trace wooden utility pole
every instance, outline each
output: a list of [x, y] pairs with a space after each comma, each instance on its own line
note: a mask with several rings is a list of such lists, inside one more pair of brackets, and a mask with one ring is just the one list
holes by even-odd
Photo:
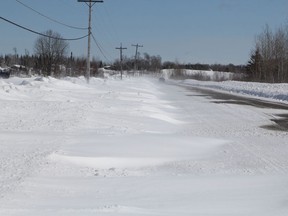
[[122, 81], [123, 67], [122, 69], [123, 55], [123, 50], [127, 49], [128, 48], [123, 48], [122, 46], [122, 42], [119, 48], [118, 46], [116, 49], [120, 50], [120, 67], [121, 75], [121, 79]]
[[136, 47], [136, 50], [134, 64], [134, 70], [136, 73], [137, 67], [138, 53], [138, 49], [139, 47], [143, 47], [143, 45], [139, 45], [138, 42], [136, 45], [132, 44], [132, 46]]
[[90, 57], [91, 41], [91, 19], [92, 7], [97, 3], [102, 3], [105, 1], [101, 0], [78, 0], [78, 2], [83, 2], [87, 4], [89, 8], [89, 12], [88, 29], [88, 45], [87, 62], [86, 73], [86, 77], [87, 83], [89, 83], [90, 77]]

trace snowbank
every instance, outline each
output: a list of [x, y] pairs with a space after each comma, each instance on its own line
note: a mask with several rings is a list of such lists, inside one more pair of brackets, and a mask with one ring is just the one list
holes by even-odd
[[162, 71], [161, 69], [162, 76], [167, 79], [168, 79], [173, 75], [175, 76], [179, 75], [185, 77], [196, 77], [201, 80], [212, 80], [216, 81], [223, 80], [230, 80], [236, 76], [234, 73], [228, 72], [214, 71], [210, 70], [208, 71], [200, 70], [182, 69], [176, 70], [178, 69], [163, 69]]

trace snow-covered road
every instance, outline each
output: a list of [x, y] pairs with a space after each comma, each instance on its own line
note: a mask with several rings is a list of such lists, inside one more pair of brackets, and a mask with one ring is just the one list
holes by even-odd
[[287, 110], [245, 106], [234, 103], [217, 103], [204, 95], [179, 86], [161, 84], [157, 80], [150, 78], [126, 78], [122, 81], [115, 79], [92, 79], [89, 85], [81, 78], [68, 78], [61, 80], [50, 78], [12, 78], [0, 81], [0, 215], [36, 215], [172, 215], [240, 215], [283, 216], [288, 214], [288, 184], [288, 148], [287, 131], [268, 130], [265, 126], [273, 124], [270, 118], [280, 118], [278, 114], [288, 114]]

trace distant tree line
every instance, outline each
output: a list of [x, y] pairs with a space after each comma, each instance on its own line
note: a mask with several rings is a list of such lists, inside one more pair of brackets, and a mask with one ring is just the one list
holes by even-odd
[[[77, 57], [73, 56], [73, 53], [68, 53], [69, 45], [67, 41], [63, 40], [60, 34], [51, 30], [42, 33], [49, 37], [39, 36], [36, 40], [34, 46], [34, 51], [32, 55], [26, 50], [24, 55], [18, 55], [16, 47], [13, 49], [14, 53], [8, 55], [0, 56], [0, 67], [8, 66], [12, 68], [12, 72], [16, 75], [21, 73], [34, 74], [46, 76], [53, 76], [57, 77], [70, 76], [77, 76], [84, 75], [86, 70], [86, 57]], [[209, 70], [242, 74], [246, 73], [248, 68], [250, 78], [251, 76], [260, 77], [262, 79], [264, 72], [260, 71], [263, 66], [258, 65], [258, 58], [264, 61], [261, 52], [260, 54], [262, 44], [257, 43], [257, 52], [255, 53], [255, 57], [251, 56], [251, 60], [248, 66], [244, 65], [236, 65], [230, 64], [226, 65], [220, 64], [202, 64], [198, 63], [194, 64], [182, 64], [176, 61], [175, 62], [169, 61], [162, 62], [161, 56], [157, 55], [149, 55], [147, 52], [142, 55], [138, 54], [136, 59], [133, 57], [124, 57], [122, 62], [123, 70], [129, 71], [133, 71], [135, 70], [148, 73], [158, 73], [163, 69], [175, 69], [178, 79], [182, 73], [181, 70], [188, 69], [203, 71], [209, 71]], [[101, 76], [98, 69], [109, 64], [110, 69], [118, 71], [120, 70], [120, 61], [116, 60], [111, 63], [105, 63], [97, 59], [93, 58], [91, 62], [91, 76]], [[13, 67], [13, 65], [18, 65], [21, 67]], [[256, 63], [252, 61], [253, 57]]]
[[[53, 76], [57, 77], [66, 76], [77, 76], [84, 75], [86, 68], [86, 57], [76, 57], [70, 52], [70, 56], [64, 55], [56, 61], [49, 62], [49, 55], [35, 54], [30, 55], [27, 51], [24, 55], [12, 54], [4, 55], [0, 56], [0, 66], [12, 66], [17, 64], [25, 67], [20, 71], [25, 72], [32, 68], [32, 74], [37, 74], [45, 76]], [[145, 53], [137, 59], [137, 70], [147, 73], [159, 73], [163, 69], [174, 69], [180, 71], [187, 69], [203, 71], [211, 70], [216, 71], [240, 73], [246, 73], [246, 65], [236, 65], [230, 64], [226, 65], [216, 64], [208, 65], [210, 64], [181, 64], [177, 62], [166, 61], [162, 63], [162, 58], [158, 55], [156, 56]], [[98, 69], [109, 65], [112, 70], [120, 71], [120, 61], [116, 60], [112, 63], [107, 63], [93, 58], [91, 61], [91, 76], [100, 76]], [[124, 56], [123, 63], [123, 70], [129, 71], [133, 71], [135, 67], [135, 61], [134, 57], [129, 58]], [[17, 70], [13, 72], [17, 74]]]
[[278, 28], [274, 31], [271, 30], [267, 24], [265, 29], [256, 37], [255, 46], [251, 54], [250, 59], [247, 66], [247, 70], [250, 80], [254, 81], [274, 83], [279, 83], [288, 82], [288, 26]]
[[[13, 75], [17, 75], [22, 74], [30, 74], [48, 76], [62, 77], [63, 76], [79, 76], [84, 75], [86, 68], [86, 57], [73, 57], [72, 55], [69, 57], [65, 56], [61, 58], [61, 61], [57, 62], [60, 64], [48, 64], [49, 68], [48, 70], [46, 65], [42, 56], [32, 55], [15, 55], [10, 54], [6, 55], [0, 55], [0, 67], [10, 67]], [[102, 62], [93, 58], [91, 61], [91, 76], [98, 76], [98, 68], [102, 66]], [[19, 67], [15, 67], [15, 65], [19, 65]]]
[[[167, 61], [163, 62], [161, 56], [156, 56], [145, 53], [142, 55], [138, 54], [137, 59], [133, 57], [124, 57], [122, 62], [123, 70], [130, 71], [136, 70], [151, 73], [157, 73], [164, 69], [174, 69], [178, 77], [184, 69], [189, 69], [203, 71], [214, 70], [212, 71], [231, 72], [237, 74], [246, 74], [246, 80], [251, 81], [278, 83], [288, 82], [288, 25], [272, 31], [267, 24], [262, 33], [256, 36], [255, 45], [251, 52], [250, 58], [247, 65], [219, 64], [202, 64], [198, 63], [194, 64], [182, 64], [178, 62]], [[66, 76], [79, 76], [85, 74], [86, 66], [86, 57], [75, 57], [72, 53], [68, 54], [69, 45], [65, 40], [61, 40], [61, 35], [55, 32], [49, 30], [43, 33], [49, 37], [40, 36], [35, 42], [34, 47], [34, 53], [31, 55], [26, 49], [24, 55], [18, 55], [16, 47], [13, 49], [14, 53], [6, 55], [0, 55], [0, 67], [9, 66], [14, 74], [20, 73], [35, 74], [46, 76], [53, 76], [57, 77]], [[112, 63], [104, 63], [101, 61], [93, 58], [91, 62], [91, 76], [100, 76], [98, 69], [106, 65], [110, 65], [112, 70], [120, 70], [120, 61], [116, 60]]]
[[[46, 76], [53, 76], [57, 77], [64, 76], [78, 76], [83, 75], [86, 69], [86, 57], [74, 57], [72, 53], [68, 56], [68, 51], [69, 45], [66, 41], [62, 39], [61, 35], [51, 30], [49, 30], [43, 33], [45, 35], [49, 37], [42, 36], [38, 37], [34, 45], [34, 54], [30, 55], [26, 49], [24, 55], [18, 55], [16, 47], [13, 49], [15, 53], [7, 55], [0, 56], [0, 66], [4, 67], [6, 66], [10, 67], [12, 74], [16, 75], [25, 73], [28, 75], [29, 73], [41, 75]], [[102, 61], [97, 61], [94, 57], [91, 62], [91, 76], [98, 76], [98, 68], [102, 66]]]
[[[158, 54], [157, 56], [151, 55], [147, 54], [149, 53], [145, 53], [144, 52], [143, 57], [139, 54], [137, 59], [136, 62], [134, 57], [129, 58], [125, 56], [122, 63], [123, 65], [123, 69], [127, 71], [130, 71], [135, 69], [135, 68], [140, 71], [144, 71], [152, 73], [155, 73], [160, 72], [161, 68], [162, 70], [162, 59]], [[118, 60], [111, 64], [113, 65], [112, 68], [116, 70], [120, 70], [120, 61]], [[135, 65], [136, 63], [136, 67]]]

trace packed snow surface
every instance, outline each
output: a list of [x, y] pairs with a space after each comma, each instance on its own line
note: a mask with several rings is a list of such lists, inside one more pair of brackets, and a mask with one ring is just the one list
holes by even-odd
[[[83, 77], [59, 79], [38, 77], [26, 78], [12, 78], [0, 81], [0, 215], [7, 216], [52, 216], [127, 215], [154, 215], [173, 216], [177, 215], [238, 216], [281, 216], [288, 215], [288, 143], [286, 131], [269, 130], [262, 126], [273, 124], [271, 120], [288, 114], [288, 110], [281, 110], [231, 104], [215, 103], [205, 96], [181, 86], [160, 83], [155, 79], [147, 77], [126, 77], [122, 80], [115, 78], [101, 79], [91, 78], [89, 85]], [[184, 86], [189, 85], [220, 90], [266, 98], [287, 101], [288, 85], [283, 83], [278, 85], [240, 82], [202, 82], [191, 80], [174, 82]]]

